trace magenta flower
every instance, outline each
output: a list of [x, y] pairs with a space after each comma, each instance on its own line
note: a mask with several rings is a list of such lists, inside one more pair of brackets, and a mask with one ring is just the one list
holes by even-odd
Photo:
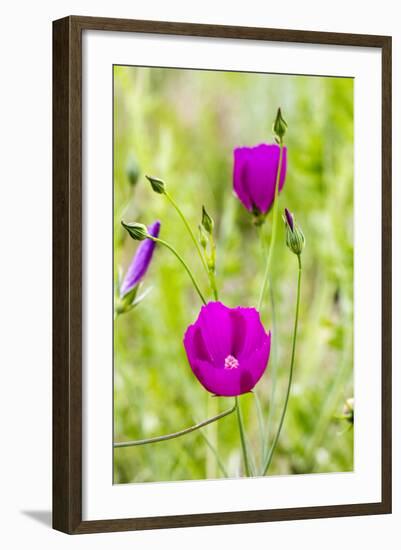
[[227, 307], [220, 302], [211, 302], [203, 306], [196, 322], [188, 327], [184, 337], [184, 345], [190, 366], [193, 372], [205, 389], [218, 396], [236, 396], [251, 391], [260, 379], [266, 369], [270, 354], [271, 334], [266, 332], [261, 322], [259, 313], [256, 309], [243, 307], [231, 308]]
[[[273, 144], [261, 144], [254, 147], [241, 147], [234, 149], [234, 160], [233, 183], [235, 193], [247, 209], [252, 212], [266, 214], [270, 209], [274, 201], [276, 180], [278, 168], [280, 151], [279, 145]], [[287, 148], [283, 147], [281, 171], [279, 185], [279, 192], [282, 189], [285, 179], [287, 164]]]
[[[151, 261], [156, 243], [150, 239], [146, 239], [140, 243], [134, 256], [129, 266], [120, 288], [120, 297], [122, 298], [132, 290], [139, 283], [146, 273]], [[155, 221], [154, 223], [148, 226], [148, 233], [154, 237], [158, 237], [160, 229], [160, 221]]]

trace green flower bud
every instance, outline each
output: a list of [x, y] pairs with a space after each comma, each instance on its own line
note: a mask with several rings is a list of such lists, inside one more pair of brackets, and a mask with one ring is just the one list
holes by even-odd
[[135, 156], [131, 155], [128, 160], [126, 166], [126, 175], [129, 182], [133, 187], [137, 184], [140, 174], [140, 168]]
[[214, 224], [213, 220], [207, 212], [204, 206], [202, 206], [202, 225], [206, 231], [210, 234], [212, 234], [213, 230]]
[[299, 256], [302, 252], [305, 245], [305, 238], [303, 233], [301, 229], [295, 222], [293, 214], [286, 208], [283, 218], [285, 224], [286, 230], [286, 243], [288, 248], [295, 254]]
[[141, 241], [146, 239], [147, 237], [148, 239], [148, 234], [147, 227], [143, 224], [135, 222], [130, 223], [126, 223], [123, 221], [121, 221], [122, 226], [126, 229], [130, 236], [135, 240]]
[[204, 250], [206, 250], [208, 242], [208, 236], [204, 227], [201, 223], [198, 227], [199, 229], [199, 242], [201, 246]]
[[283, 144], [283, 139], [286, 132], [287, 126], [287, 124], [282, 115], [280, 107], [277, 112], [276, 118], [274, 123], [273, 126], [273, 132], [276, 136], [276, 140], [279, 144]]
[[354, 423], [354, 398], [348, 398], [345, 403], [343, 409], [343, 414], [345, 419], [352, 424]]
[[164, 194], [165, 192], [165, 183], [162, 179], [151, 176], [146, 175], [146, 177], [150, 183], [152, 187], [153, 191], [154, 191], [159, 194]]
[[136, 285], [133, 289], [122, 297], [117, 297], [115, 300], [115, 314], [121, 314], [127, 312], [131, 307], [135, 300], [138, 291], [139, 285]]

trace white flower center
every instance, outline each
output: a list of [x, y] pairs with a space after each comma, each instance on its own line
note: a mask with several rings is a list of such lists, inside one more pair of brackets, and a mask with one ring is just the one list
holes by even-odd
[[225, 359], [224, 366], [225, 369], [234, 369], [239, 367], [239, 363], [237, 359], [233, 356], [232, 355], [228, 355]]

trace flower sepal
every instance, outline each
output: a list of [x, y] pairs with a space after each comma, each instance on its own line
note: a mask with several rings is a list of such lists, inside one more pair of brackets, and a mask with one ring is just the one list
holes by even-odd
[[148, 234], [147, 227], [143, 224], [135, 222], [127, 223], [122, 220], [121, 223], [123, 227], [127, 230], [132, 239], [140, 241], [144, 240], [148, 238]]
[[128, 292], [122, 296], [121, 295], [115, 298], [115, 302], [114, 307], [116, 314], [120, 314], [125, 313], [131, 309], [137, 295], [138, 291], [140, 285], [136, 285]]
[[253, 220], [253, 224], [257, 227], [258, 227], [262, 226], [265, 222], [266, 221], [267, 213], [261, 212], [258, 208], [254, 206], [252, 209]]
[[287, 124], [282, 115], [280, 107], [277, 112], [276, 118], [274, 123], [273, 126], [273, 132], [275, 135], [275, 140], [277, 144], [282, 145], [283, 143], [283, 139], [287, 129]]
[[213, 220], [206, 210], [204, 204], [202, 207], [202, 221], [201, 223], [203, 227], [206, 231], [208, 233], [211, 235], [213, 232], [214, 224]]
[[162, 179], [152, 176], [146, 175], [146, 177], [150, 183], [153, 190], [155, 192], [159, 194], [165, 194], [165, 183]]
[[152, 287], [147, 288], [145, 291], [138, 295], [138, 292], [142, 285], [140, 283], [131, 291], [121, 298], [116, 298], [114, 308], [116, 316], [125, 313], [127, 313], [139, 305], [148, 295], [152, 291]]

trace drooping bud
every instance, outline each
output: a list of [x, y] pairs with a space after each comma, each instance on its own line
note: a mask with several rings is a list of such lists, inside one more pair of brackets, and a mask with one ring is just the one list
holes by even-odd
[[132, 187], [133, 187], [137, 184], [140, 174], [140, 168], [138, 163], [134, 155], [131, 155], [128, 160], [126, 166], [126, 175], [128, 180]]
[[152, 187], [153, 191], [154, 191], [159, 194], [165, 194], [165, 183], [162, 179], [147, 175], [146, 176]]
[[305, 245], [305, 238], [303, 233], [299, 225], [295, 223], [295, 219], [293, 214], [286, 208], [283, 217], [286, 229], [286, 243], [288, 248], [295, 254], [299, 256], [302, 252]]
[[286, 132], [287, 126], [287, 124], [282, 115], [280, 107], [277, 112], [276, 118], [274, 123], [273, 126], [273, 133], [275, 134], [277, 143], [281, 144], [283, 143], [283, 139]]
[[213, 230], [214, 224], [213, 220], [207, 212], [204, 205], [203, 207], [202, 205], [202, 224], [203, 228], [208, 232], [206, 233], [212, 234]]
[[147, 237], [148, 239], [148, 232], [147, 227], [143, 224], [135, 222], [130, 223], [126, 223], [123, 221], [121, 221], [122, 226], [126, 229], [130, 236], [135, 240], [141, 241], [146, 239]]

